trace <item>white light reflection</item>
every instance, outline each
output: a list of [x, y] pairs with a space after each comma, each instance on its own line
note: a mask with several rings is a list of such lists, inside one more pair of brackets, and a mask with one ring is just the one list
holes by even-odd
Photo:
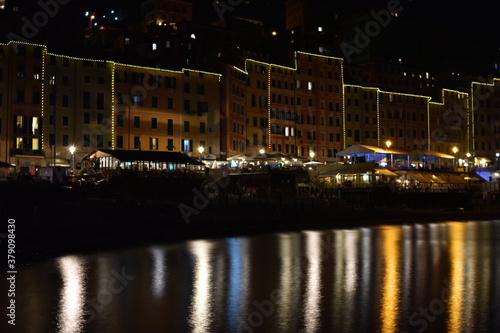
[[305, 301], [305, 314], [304, 323], [306, 332], [315, 332], [319, 331], [319, 325], [321, 294], [321, 236], [319, 232], [305, 232], [306, 258], [308, 259], [307, 264], [307, 271]]
[[213, 312], [212, 309], [213, 304], [212, 297], [212, 280], [213, 268], [211, 264], [211, 252], [214, 246], [211, 242], [204, 240], [200, 240], [191, 242], [191, 252], [194, 258], [194, 269], [193, 294], [191, 299], [190, 314], [188, 320], [192, 329], [191, 332], [198, 333], [196, 332], [203, 333], [210, 332]]
[[165, 290], [167, 275], [167, 268], [165, 264], [165, 248], [158, 247], [154, 247], [149, 249], [151, 253], [153, 263], [151, 275], [152, 275], [152, 282], [151, 284], [153, 296], [157, 299], [162, 298]]
[[248, 313], [247, 304], [248, 304], [250, 268], [249, 255], [249, 244], [248, 239], [244, 238], [227, 238], [229, 259], [229, 275], [227, 309], [227, 315], [231, 332], [236, 332], [239, 324], [238, 315], [244, 313]]
[[84, 260], [75, 256], [68, 256], [57, 259], [57, 265], [61, 275], [62, 281], [62, 287], [60, 293], [60, 298], [59, 311], [57, 319], [58, 332], [63, 333], [77, 333], [82, 331], [85, 321], [84, 317], [85, 313], [84, 308], [86, 299], [85, 290], [85, 275]]

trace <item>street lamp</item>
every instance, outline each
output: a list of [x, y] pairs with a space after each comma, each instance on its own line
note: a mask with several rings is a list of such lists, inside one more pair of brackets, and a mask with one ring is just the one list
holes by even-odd
[[452, 150], [455, 156], [454, 159], [454, 170], [455, 170], [457, 162], [457, 155], [458, 149], [456, 146], [452, 148]]
[[315, 156], [315, 155], [314, 151], [311, 151], [309, 155], [310, 155], [311, 159], [311, 163], [312, 162]]
[[[385, 144], [386, 144], [387, 150], [387, 151], [389, 150], [391, 145], [392, 145], [392, 142], [389, 140], [387, 140]], [[391, 160], [390, 166], [391, 164], [391, 169], [393, 166], [393, 155], [391, 152], [390, 156]]]
[[204, 147], [202, 146], [201, 145], [198, 149], [198, 150], [200, 154], [199, 158], [200, 160], [201, 163], [203, 153], [204, 151]]
[[259, 150], [259, 153], [263, 155], [264, 153], [265, 155], [265, 149], [263, 148]]
[[73, 145], [69, 147], [69, 150], [72, 156], [72, 174], [74, 175], [75, 164], [74, 161], [74, 154], [76, 150], [75, 146]]
[[496, 155], [497, 163], [497, 170], [500, 169], [500, 153], [497, 152], [495, 155]]

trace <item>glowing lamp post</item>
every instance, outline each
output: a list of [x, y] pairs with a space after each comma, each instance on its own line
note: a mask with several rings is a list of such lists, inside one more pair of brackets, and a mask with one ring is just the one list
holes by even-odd
[[259, 150], [259, 152], [261, 155], [265, 154], [265, 149], [263, 148]]
[[74, 147], [73, 145], [69, 147], [69, 150], [72, 156], [72, 174], [74, 175], [75, 164], [74, 161], [74, 154], [76, 150], [75, 145]]
[[452, 150], [455, 156], [454, 159], [454, 171], [456, 167], [457, 157], [458, 148], [457, 147], [453, 147]]
[[[391, 147], [392, 143], [389, 139], [387, 142], [386, 140], [386, 144], [385, 142], [387, 149], [387, 150], [389, 154], [390, 145]], [[390, 157], [391, 161], [390, 165], [392, 169], [393, 166], [393, 155], [391, 152]]]
[[201, 145], [198, 149], [199, 153], [200, 153], [199, 158], [201, 163], [203, 153], [204, 151], [204, 147], [202, 146]]
[[311, 159], [311, 163], [312, 162], [315, 156], [315, 155], [314, 151], [311, 151], [309, 155], [310, 155]]
[[499, 170], [500, 168], [500, 153], [497, 152], [495, 155], [496, 155], [497, 165], [497, 170]]

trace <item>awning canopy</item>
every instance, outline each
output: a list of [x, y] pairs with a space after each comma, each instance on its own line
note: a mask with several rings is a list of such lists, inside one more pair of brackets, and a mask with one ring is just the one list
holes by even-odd
[[238, 161], [248, 160], [249, 158], [250, 157], [244, 154], [237, 154], [239, 155], [232, 156], [228, 158], [227, 159], [227, 160], [231, 161], [235, 160], [234, 161], [240, 160]]
[[366, 145], [353, 145], [341, 151], [336, 154], [338, 156], [349, 156], [354, 155], [371, 154], [375, 153], [382, 154], [394, 154], [407, 155], [410, 153], [407, 151], [389, 148], [387, 149], [381, 147]]
[[109, 150], [101, 149], [103, 150], [98, 150], [86, 156], [85, 159], [99, 158], [104, 157], [112, 157], [122, 162], [134, 162], [138, 161], [155, 162], [174, 163], [179, 164], [200, 165], [204, 165], [204, 164], [184, 154], [177, 152], [168, 152], [146, 151], [113, 150]]
[[417, 156], [430, 156], [440, 158], [448, 159], [452, 159], [455, 157], [450, 155], [442, 153], [430, 151], [418, 150], [407, 151], [407, 150], [388, 148], [384, 148], [375, 146], [365, 145], [353, 145], [337, 153], [337, 156], [350, 156], [355, 155], [357, 156], [367, 154], [374, 154], [372, 153], [381, 154], [406, 155]]

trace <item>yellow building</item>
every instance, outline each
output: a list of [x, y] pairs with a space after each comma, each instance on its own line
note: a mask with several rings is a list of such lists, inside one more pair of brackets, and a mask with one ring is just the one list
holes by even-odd
[[79, 160], [80, 158], [98, 148], [110, 149], [112, 145], [112, 97], [111, 93], [112, 81], [112, 63], [99, 60], [84, 59], [48, 53], [45, 57], [45, 91], [43, 131], [43, 147], [48, 165], [63, 165], [71, 160], [70, 146], [75, 146], [75, 160]]
[[379, 121], [378, 106], [379, 108], [378, 100], [379, 92], [378, 88], [372, 88], [354, 85], [344, 84], [344, 108], [343, 117], [344, 147], [362, 144], [376, 146], [380, 146], [380, 140], [378, 128]]
[[[180, 136], [181, 142], [180, 150], [193, 158], [202, 155], [209, 155], [220, 156], [220, 108], [221, 104], [220, 97], [220, 87], [221, 75], [219, 74], [183, 69], [181, 79], [181, 92], [180, 96], [181, 102], [181, 132]], [[203, 152], [199, 151], [202, 146]]]

